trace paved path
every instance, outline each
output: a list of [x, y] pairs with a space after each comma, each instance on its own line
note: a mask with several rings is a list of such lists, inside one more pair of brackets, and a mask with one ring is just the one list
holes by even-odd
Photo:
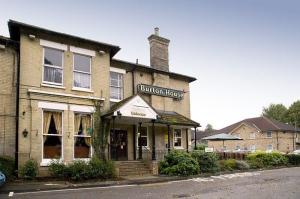
[[80, 198], [108, 198], [106, 199], [123, 198], [137, 199], [148, 198], [186, 198], [193, 199], [197, 198], [214, 199], [241, 199], [253, 199], [257, 198], [262, 199], [278, 198], [291, 199], [300, 199], [300, 167], [295, 167], [293, 168], [288, 168], [255, 172], [250, 172], [231, 174], [218, 176], [214, 176], [206, 178], [195, 178], [186, 180], [152, 184], [138, 185], [127, 185], [97, 188], [88, 188], [46, 191], [26, 193], [16, 193], [9, 197], [6, 195], [0, 195], [0, 198], [28, 198], [32, 199], [39, 198], [53, 198], [57, 199]]

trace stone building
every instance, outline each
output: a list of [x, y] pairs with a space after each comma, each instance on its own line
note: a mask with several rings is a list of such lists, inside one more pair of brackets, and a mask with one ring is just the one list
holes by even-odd
[[216, 141], [208, 141], [208, 147], [214, 148], [214, 150], [219, 151], [254, 151], [258, 150], [265, 151], [280, 151], [285, 153], [293, 151], [300, 148], [300, 129], [284, 123], [264, 117], [258, 117], [256, 118], [249, 118], [238, 122], [216, 131], [214, 131], [214, 134], [218, 134], [225, 133], [241, 138], [241, 140], [236, 140]]
[[[47, 175], [47, 167], [53, 159], [59, 159], [66, 163], [76, 160], [88, 160], [94, 153], [92, 142], [94, 121], [95, 104], [100, 104], [103, 119], [110, 119], [110, 132], [108, 140], [108, 146], [103, 153], [110, 159], [117, 161], [117, 165], [122, 169], [122, 161], [132, 161], [136, 166], [141, 159], [157, 171], [157, 160], [162, 159], [169, 149], [188, 150], [191, 146], [190, 128], [196, 128], [200, 124], [190, 119], [190, 84], [197, 78], [170, 72], [168, 50], [169, 40], [160, 36], [157, 27], [155, 33], [149, 36], [150, 52], [150, 66], [113, 59], [114, 55], [120, 50], [118, 46], [78, 37], [11, 20], [8, 23], [10, 38], [1, 38], [3, 48], [0, 49], [1, 63], [1, 80], [6, 86], [1, 88], [1, 122], [6, 118], [5, 124], [12, 127], [1, 132], [1, 137], [5, 133], [5, 147], [0, 146], [0, 150], [4, 151], [9, 155], [15, 154], [18, 167], [31, 158], [36, 159], [40, 167], [40, 175]], [[2, 117], [6, 114], [11, 114], [11, 118], [6, 117]]]

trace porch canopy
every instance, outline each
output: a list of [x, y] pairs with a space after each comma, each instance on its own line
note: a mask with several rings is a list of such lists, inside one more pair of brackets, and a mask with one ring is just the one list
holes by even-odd
[[[170, 151], [170, 136], [171, 130], [170, 126], [177, 126], [186, 127], [186, 133], [188, 136], [188, 128], [194, 127], [195, 129], [200, 126], [200, 124], [176, 112], [170, 111], [160, 111], [156, 110], [149, 104], [138, 94], [136, 94], [114, 104], [111, 108], [103, 117], [112, 119], [112, 129], [113, 135], [115, 130], [115, 122], [122, 124], [132, 124], [136, 129], [135, 125], [139, 125], [141, 130], [142, 123], [150, 125], [152, 124], [152, 159], [155, 160], [155, 126], [166, 126], [168, 129], [168, 151]], [[139, 147], [139, 159], [142, 159], [142, 147], [140, 143], [138, 143]], [[135, 136], [133, 136], [133, 143], [136, 143]], [[135, 153], [135, 144], [134, 145], [134, 153]], [[134, 159], [136, 155], [134, 154]], [[188, 139], [187, 144], [188, 146]]]

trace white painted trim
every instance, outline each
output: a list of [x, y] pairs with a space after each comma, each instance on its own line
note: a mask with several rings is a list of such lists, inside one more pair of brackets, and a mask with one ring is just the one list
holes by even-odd
[[116, 68], [111, 66], [110, 69], [111, 72], [121, 73], [122, 74], [126, 74], [126, 70], [124, 69]]
[[110, 101], [113, 102], [120, 102], [122, 100], [110, 98]]
[[88, 113], [92, 113], [95, 112], [95, 107], [89, 106], [74, 105], [70, 105], [70, 110], [76, 112]]
[[[173, 128], [173, 147], [176, 149], [184, 149], [183, 146], [183, 132], [181, 128]], [[180, 130], [181, 134], [181, 137], [179, 137], [181, 140], [181, 146], [175, 146], [175, 130]]]
[[42, 83], [41, 86], [44, 87], [48, 87], [61, 89], [65, 89], [67, 87], [56, 85], [48, 84]]
[[[147, 146], [142, 146], [142, 148], [143, 150], [143, 147], [149, 149], [150, 149], [149, 144], [150, 144], [149, 141], [149, 130], [148, 126], [140, 126], [146, 128], [147, 132]], [[136, 142], [137, 150], [139, 146], [138, 143], [139, 135], [138, 137], [139, 130], [139, 126], [137, 126], [136, 131]]]
[[48, 47], [61, 50], [66, 51], [67, 51], [67, 45], [51, 41], [40, 39], [40, 45], [46, 47]]
[[57, 103], [47, 102], [39, 101], [38, 103], [38, 107], [44, 109], [59, 110], [68, 110], [68, 105], [63, 103]]
[[[89, 58], [90, 66], [90, 72], [88, 73], [81, 71], [79, 71], [75, 70], [75, 57], [76, 53], [74, 54], [73, 55], [73, 81], [72, 86], [73, 84], [73, 89], [71, 90], [76, 89], [80, 89], [80, 91], [92, 91], [91, 88], [92, 90], [91, 86], [92, 88], [92, 59], [91, 57], [87, 57]], [[75, 79], [74, 74], [75, 72], [80, 73], [89, 74], [90, 76], [90, 83], [89, 88], [75, 87], [74, 85], [74, 81]]]
[[83, 55], [87, 55], [93, 57], [95, 57], [96, 53], [95, 51], [87, 49], [77, 47], [73, 46], [70, 46], [70, 51], [74, 53], [82, 54]]
[[82, 96], [70, 94], [61, 93], [51, 92], [44, 91], [31, 89], [28, 89], [28, 92], [31, 93], [43, 94], [50, 95], [62, 96], [67, 97], [77, 98], [86, 99], [91, 99], [96, 100], [105, 101], [105, 98], [100, 98], [92, 96]]
[[94, 93], [94, 91], [89, 89], [78, 87], [73, 87], [72, 90], [75, 91], [79, 91], [83, 92]]

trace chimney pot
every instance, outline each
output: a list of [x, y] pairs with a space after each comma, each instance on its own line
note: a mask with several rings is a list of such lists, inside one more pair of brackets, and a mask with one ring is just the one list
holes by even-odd
[[159, 28], [157, 26], [154, 30], [155, 35], [158, 36], [159, 36]]

